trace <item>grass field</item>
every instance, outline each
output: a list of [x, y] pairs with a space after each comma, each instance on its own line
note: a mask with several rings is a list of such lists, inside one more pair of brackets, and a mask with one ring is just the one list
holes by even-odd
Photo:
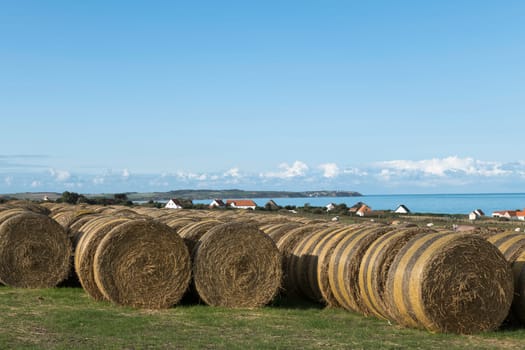
[[300, 300], [279, 299], [272, 305], [257, 310], [216, 308], [201, 305], [181, 305], [167, 310], [155, 311], [126, 308], [91, 300], [81, 288], [27, 289], [16, 289], [0, 286], [0, 349], [7, 349], [326, 349], [523, 349], [525, 345], [525, 329], [516, 329], [469, 336], [446, 334], [433, 334], [423, 331], [402, 328], [374, 318], [367, 318], [343, 310], [322, 308], [318, 305]]

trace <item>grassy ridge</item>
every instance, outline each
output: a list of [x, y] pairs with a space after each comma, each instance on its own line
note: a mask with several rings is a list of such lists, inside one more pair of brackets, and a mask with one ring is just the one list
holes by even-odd
[[317, 305], [302, 301], [278, 300], [274, 305], [256, 310], [216, 308], [199, 305], [182, 305], [168, 310], [154, 311], [130, 309], [92, 300], [79, 288], [62, 288], [29, 290], [0, 287], [0, 348], [35, 349], [271, 349], [343, 349], [347, 348], [356, 349], [463, 349], [467, 348], [486, 349], [514, 349], [523, 348], [525, 337], [525, 329], [493, 332], [481, 335], [467, 336], [444, 334], [433, 334], [423, 331], [402, 328], [374, 318], [367, 318], [340, 309], [322, 309]]
[[[199, 190], [186, 189], [182, 190], [176, 190], [165, 192], [127, 192], [126, 194], [128, 199], [134, 201], [164, 200], [172, 198], [181, 198], [195, 200], [199, 200], [219, 198], [224, 199], [259, 198], [291, 198], [314, 197], [344, 197], [361, 196], [360, 192], [350, 191], [330, 191], [326, 190], [318, 191], [304, 191], [300, 192], [284, 191], [248, 191], [236, 189], [217, 190], [205, 189]], [[7, 198], [33, 200], [40, 201], [46, 196], [51, 200], [55, 200], [61, 196], [61, 193], [51, 192], [27, 192], [23, 193], [0, 194], [0, 198], [4, 197]], [[101, 194], [86, 194], [86, 197], [92, 198], [96, 197], [113, 198], [115, 193], [103, 193]]]

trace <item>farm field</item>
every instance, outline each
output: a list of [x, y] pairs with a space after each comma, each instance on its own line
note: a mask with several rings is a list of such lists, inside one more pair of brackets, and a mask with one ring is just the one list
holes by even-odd
[[0, 286], [0, 348], [33, 349], [238, 349], [446, 349], [522, 349], [525, 341], [525, 329], [507, 329], [475, 335], [433, 334], [425, 331], [403, 328], [375, 318], [369, 318], [339, 309], [326, 309], [317, 304], [298, 299], [278, 299], [271, 305], [257, 309], [234, 309], [184, 304], [169, 309], [157, 311], [135, 309], [94, 301], [80, 288], [20, 289]]
[[[444, 349], [514, 349], [523, 348], [525, 328], [500, 327], [513, 297], [512, 277], [507, 263], [525, 248], [525, 238], [492, 220], [477, 224], [475, 234], [451, 234], [449, 226], [460, 221], [444, 216], [399, 216], [368, 218], [344, 216], [335, 222], [327, 215], [287, 215], [265, 212], [222, 210], [171, 210], [137, 207], [74, 206], [50, 203], [45, 205], [25, 202], [10, 202], [0, 214], [0, 233], [4, 243], [0, 296], [0, 349], [271, 349]], [[418, 282], [411, 285], [395, 285], [402, 291], [427, 286], [447, 297], [421, 304], [408, 293], [391, 293], [393, 285], [405, 280]], [[451, 276], [444, 280], [428, 279], [407, 273], [426, 269], [423, 264], [441, 257], [453, 257], [428, 276]], [[414, 324], [403, 307], [404, 302], [419, 307]], [[402, 265], [407, 257], [418, 256], [414, 263], [421, 267], [408, 269]], [[54, 245], [32, 244], [45, 234]], [[423, 248], [409, 254], [413, 246], [425, 247], [425, 240], [432, 240], [432, 249]], [[389, 267], [388, 279], [380, 279], [380, 266]], [[163, 257], [181, 257], [174, 265], [168, 265]], [[193, 283], [186, 299], [181, 299], [192, 275]], [[454, 280], [458, 266], [469, 271]], [[466, 276], [480, 284], [463, 285]], [[110, 254], [123, 246], [127, 253]], [[390, 321], [363, 315], [380, 315]], [[277, 293], [279, 289], [288, 292], [287, 297]], [[427, 221], [436, 223], [431, 230], [427, 226]], [[462, 302], [449, 302], [448, 295]], [[174, 266], [162, 270], [156, 266]], [[70, 246], [74, 247], [74, 263]], [[431, 316], [435, 323], [426, 322]]]

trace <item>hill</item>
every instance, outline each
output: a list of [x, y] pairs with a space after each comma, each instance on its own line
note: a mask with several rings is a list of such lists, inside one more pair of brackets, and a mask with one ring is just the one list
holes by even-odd
[[[128, 199], [133, 201], [166, 200], [172, 198], [182, 198], [194, 200], [204, 199], [223, 198], [239, 199], [246, 198], [291, 198], [314, 197], [348, 197], [361, 196], [360, 192], [350, 191], [332, 191], [328, 190], [314, 191], [301, 191], [297, 192], [289, 191], [248, 191], [236, 189], [219, 190], [205, 189], [200, 190], [185, 189], [181, 190], [174, 190], [166, 192], [151, 192], [147, 193], [131, 192], [126, 193]], [[33, 200], [42, 200], [46, 195], [51, 201], [61, 197], [61, 193], [53, 192], [26, 192], [24, 193], [17, 193], [0, 195], [0, 198], [11, 198]], [[102, 194], [85, 194], [86, 197], [102, 197], [113, 198], [114, 193], [106, 193]]]
[[245, 198], [290, 198], [313, 197], [344, 197], [361, 196], [360, 193], [352, 191], [304, 191], [300, 192], [282, 191], [248, 191], [236, 189], [220, 190], [213, 190], [206, 189], [202, 190], [175, 190], [167, 192], [139, 193], [128, 193], [128, 198], [135, 201], [140, 200], [159, 200], [173, 198], [183, 198], [195, 200], [203, 199], [224, 198], [234, 198], [238, 199]]

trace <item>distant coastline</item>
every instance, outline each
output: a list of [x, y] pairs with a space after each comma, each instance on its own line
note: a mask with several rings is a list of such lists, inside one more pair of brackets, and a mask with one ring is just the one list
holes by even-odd
[[[266, 198], [302, 198], [307, 197], [311, 198], [324, 197], [359, 197], [363, 195], [355, 191], [335, 191], [331, 190], [309, 191], [251, 191], [235, 189], [218, 190], [206, 189], [199, 190], [186, 189], [182, 190], [175, 190], [164, 192], [148, 192], [144, 193], [138, 192], [125, 192], [129, 200], [134, 201], [147, 201], [151, 200], [155, 201], [164, 200], [168, 200], [172, 198], [178, 198], [196, 200], [201, 200], [218, 198], [223, 199]], [[23, 193], [0, 194], [0, 198], [8, 198], [34, 200], [40, 200], [45, 196], [51, 200], [61, 197], [61, 193], [55, 192], [25, 192]], [[115, 193], [103, 193], [99, 194], [83, 194], [87, 197], [105, 197], [112, 198]]]

